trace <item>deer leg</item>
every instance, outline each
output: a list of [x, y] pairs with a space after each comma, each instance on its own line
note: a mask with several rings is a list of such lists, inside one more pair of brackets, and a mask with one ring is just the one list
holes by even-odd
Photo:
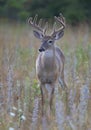
[[50, 83], [49, 83], [45, 85], [46, 90], [47, 94], [46, 100], [47, 98], [46, 102], [47, 100], [46, 112], [48, 120], [50, 120], [51, 116], [51, 109], [53, 97], [54, 90], [54, 86]]
[[61, 72], [60, 71], [60, 76], [58, 80], [61, 85], [61, 86], [63, 89], [67, 89], [67, 86], [64, 80], [64, 66]]
[[54, 85], [51, 92], [50, 101], [50, 109], [51, 109], [53, 101], [54, 89]]
[[64, 95], [65, 94], [64, 96], [65, 98], [66, 109], [64, 110], [66, 110], [66, 114], [69, 114], [69, 103], [68, 105], [69, 100], [68, 102], [69, 91], [64, 79], [64, 70], [63, 70], [60, 77], [59, 78], [59, 82], [61, 85], [61, 86], [65, 91]]
[[42, 117], [44, 114], [44, 99], [43, 92], [43, 88], [42, 87], [44, 86], [40, 85], [41, 94], [42, 106]]
[[60, 83], [62, 88], [64, 89], [68, 87], [67, 86], [63, 78], [60, 77], [59, 79], [59, 83]]
[[54, 91], [54, 85], [52, 84], [46, 84], [46, 89], [48, 93], [48, 103], [50, 107], [50, 109], [51, 109], [53, 97]]

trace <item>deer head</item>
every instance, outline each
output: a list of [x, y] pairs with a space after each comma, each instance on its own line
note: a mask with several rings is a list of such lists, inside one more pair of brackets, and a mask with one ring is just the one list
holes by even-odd
[[[64, 34], [65, 25], [65, 21], [63, 15], [60, 13], [58, 17], [55, 16], [54, 18], [55, 20], [53, 27], [53, 31], [52, 31], [51, 35], [46, 35], [46, 31], [48, 26], [48, 22], [46, 22], [44, 27], [42, 29], [42, 24], [43, 20], [41, 18], [38, 23], [37, 25], [37, 21], [38, 15], [35, 15], [34, 20], [31, 16], [28, 21], [28, 22], [31, 26], [35, 28], [35, 30], [33, 32], [35, 37], [41, 40], [42, 43], [39, 49], [40, 52], [47, 50], [48, 48], [54, 45], [55, 41], [55, 40], [59, 40]], [[57, 21], [61, 26], [59, 29], [55, 30], [57, 29], [55, 29]]]

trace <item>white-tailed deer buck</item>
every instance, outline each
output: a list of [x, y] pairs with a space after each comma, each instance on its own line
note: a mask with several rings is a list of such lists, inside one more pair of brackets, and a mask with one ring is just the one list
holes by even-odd
[[[34, 19], [30, 17], [28, 21], [30, 25], [36, 29], [33, 32], [35, 37], [36, 37], [41, 40], [41, 45], [39, 49], [39, 53], [40, 52], [36, 61], [36, 72], [38, 79], [40, 83], [40, 86], [42, 98], [42, 105], [43, 107], [44, 103], [45, 88], [47, 92], [48, 90], [48, 101], [51, 107], [53, 96], [54, 90], [57, 83], [58, 82], [59, 82], [64, 90], [66, 88], [66, 84], [64, 80], [64, 62], [65, 58], [61, 50], [55, 45], [55, 41], [58, 40], [64, 35], [65, 23], [64, 17], [60, 13], [59, 17], [54, 17], [56, 21], [54, 24], [53, 28], [53, 32], [49, 35], [46, 35], [46, 31], [48, 26], [48, 23], [45, 24], [44, 28], [42, 28], [42, 20], [41, 18], [37, 24], [37, 14], [34, 18]], [[61, 25], [59, 29], [55, 29], [55, 26], [57, 22]]]

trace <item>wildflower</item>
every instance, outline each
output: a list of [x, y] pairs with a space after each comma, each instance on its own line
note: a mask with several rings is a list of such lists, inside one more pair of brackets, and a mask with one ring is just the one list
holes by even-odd
[[21, 120], [26, 120], [26, 118], [23, 114], [21, 117]]
[[10, 111], [10, 116], [15, 117], [15, 113], [11, 112]]
[[19, 109], [19, 112], [22, 112], [22, 109]]
[[13, 105], [13, 110], [17, 111], [16, 110], [18, 109], [14, 106]]
[[9, 130], [14, 130], [14, 128], [13, 127], [9, 127]]

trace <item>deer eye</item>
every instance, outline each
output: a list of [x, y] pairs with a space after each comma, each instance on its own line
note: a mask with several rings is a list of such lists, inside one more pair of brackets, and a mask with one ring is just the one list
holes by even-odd
[[51, 44], [51, 43], [54, 41], [50, 40], [47, 42]]

